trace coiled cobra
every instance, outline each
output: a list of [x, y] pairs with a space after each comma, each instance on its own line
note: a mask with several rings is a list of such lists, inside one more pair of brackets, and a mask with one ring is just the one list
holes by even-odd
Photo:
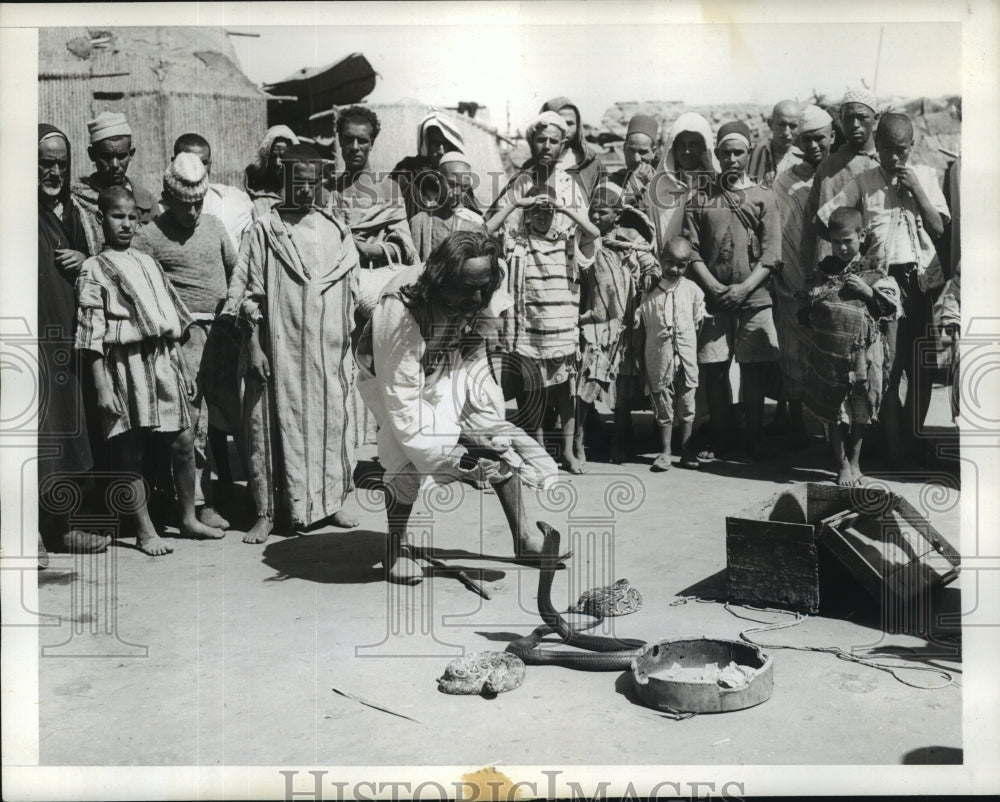
[[[539, 568], [539, 580], [537, 600], [539, 614], [545, 623], [527, 636], [511, 641], [506, 650], [530, 665], [558, 665], [578, 670], [599, 671], [624, 670], [630, 668], [632, 660], [647, 643], [637, 639], [623, 639], [583, 634], [569, 625], [552, 605], [550, 594], [559, 554], [560, 533], [548, 524], [540, 521], [536, 524], [545, 536]], [[538, 648], [542, 638], [551, 631], [557, 633], [565, 644], [583, 650], [579, 652]]]

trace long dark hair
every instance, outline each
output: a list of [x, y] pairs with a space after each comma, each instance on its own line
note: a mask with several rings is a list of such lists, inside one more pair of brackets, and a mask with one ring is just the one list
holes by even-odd
[[467, 260], [485, 257], [490, 259], [490, 280], [483, 294], [484, 307], [499, 287], [503, 278], [498, 244], [482, 231], [457, 231], [449, 235], [431, 252], [417, 281], [400, 289], [403, 304], [421, 321], [421, 329], [425, 319], [429, 320], [430, 315], [426, 314], [440, 288], [458, 273]]

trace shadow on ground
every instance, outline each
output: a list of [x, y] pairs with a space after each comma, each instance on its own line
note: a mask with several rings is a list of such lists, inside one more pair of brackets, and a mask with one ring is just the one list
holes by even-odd
[[280, 581], [296, 578], [326, 584], [357, 584], [383, 581], [382, 561], [385, 555], [385, 533], [368, 530], [352, 530], [341, 532], [292, 537], [270, 542], [263, 550], [262, 562], [277, 572], [269, 581]]

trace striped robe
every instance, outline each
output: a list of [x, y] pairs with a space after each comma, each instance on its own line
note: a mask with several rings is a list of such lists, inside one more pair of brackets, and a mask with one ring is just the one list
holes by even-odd
[[[503, 230], [504, 251], [508, 264], [508, 293], [514, 298], [514, 307], [506, 317], [503, 337], [506, 350], [535, 360], [542, 368], [543, 383], [549, 385], [575, 378], [579, 332], [578, 326], [580, 295], [579, 268], [589, 265], [589, 260], [583, 260], [577, 246], [578, 226], [565, 214], [557, 213], [543, 219], [533, 210], [517, 209], [506, 219]], [[550, 178], [550, 189], [565, 206], [575, 206], [582, 211], [585, 200], [568, 173], [557, 169]], [[533, 183], [531, 174], [523, 171], [511, 181]], [[509, 202], [504, 191], [501, 204]]]
[[359, 257], [348, 226], [322, 210], [313, 209], [296, 223], [282, 218], [276, 210], [256, 221], [245, 236], [240, 258], [246, 261], [247, 285], [240, 312], [246, 322], [261, 327], [260, 342], [270, 362], [271, 376], [266, 384], [247, 374], [244, 401], [244, 431], [247, 438], [251, 490], [259, 515], [306, 527], [338, 512], [353, 484], [355, 441], [347, 401], [353, 393], [356, 373], [350, 338], [354, 320], [353, 288]]
[[76, 286], [78, 314], [75, 349], [102, 353], [110, 382], [124, 414], [103, 420], [105, 434], [108, 439], [132, 429], [149, 428], [155, 431], [179, 431], [190, 427], [191, 418], [178, 359], [176, 342], [192, 323], [191, 315], [156, 261], [150, 255], [131, 249], [123, 251], [109, 249], [83, 263]]
[[804, 392], [804, 374], [809, 357], [810, 333], [798, 320], [798, 313], [801, 303], [797, 295], [804, 290], [808, 272], [800, 257], [800, 248], [807, 204], [812, 187], [814, 169], [803, 163], [780, 173], [774, 181], [773, 188], [781, 220], [783, 269], [773, 276], [774, 304], [774, 317], [779, 343], [779, 362], [782, 380], [781, 400], [802, 400]]

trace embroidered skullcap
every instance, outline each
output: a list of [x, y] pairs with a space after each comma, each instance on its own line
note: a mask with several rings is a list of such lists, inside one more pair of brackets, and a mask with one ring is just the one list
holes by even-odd
[[635, 133], [643, 134], [649, 137], [655, 144], [658, 134], [658, 124], [656, 119], [650, 115], [642, 114], [636, 114], [630, 119], [627, 130], [626, 138]]
[[818, 105], [812, 104], [805, 107], [802, 113], [800, 128], [801, 132], [808, 132], [822, 129], [832, 124], [832, 119], [828, 113]]
[[863, 89], [851, 89], [845, 92], [842, 102], [842, 106], [851, 103], [859, 103], [868, 107], [873, 113], [877, 113], [877, 100], [875, 96], [870, 90]]
[[719, 129], [717, 135], [717, 148], [722, 145], [725, 141], [732, 139], [742, 139], [749, 149], [751, 143], [752, 135], [750, 130], [746, 123], [742, 121], [732, 121], [723, 124]]
[[209, 176], [199, 157], [193, 153], [187, 152], [182, 152], [175, 157], [164, 173], [163, 180], [164, 191], [172, 198], [184, 203], [193, 203], [203, 199], [207, 192], [209, 184]]
[[132, 131], [124, 114], [107, 111], [102, 111], [94, 120], [90, 120], [87, 124], [91, 144], [113, 137], [122, 136], [132, 136]]

